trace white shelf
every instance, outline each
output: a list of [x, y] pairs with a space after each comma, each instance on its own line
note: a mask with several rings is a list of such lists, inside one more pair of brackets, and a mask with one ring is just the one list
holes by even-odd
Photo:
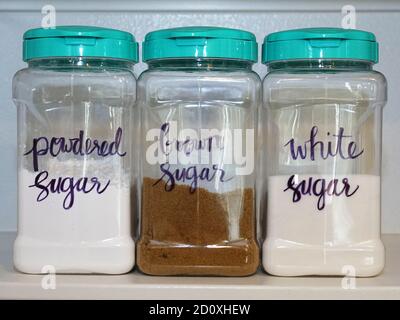
[[9, 232], [2, 232], [0, 236], [0, 299], [166, 299], [400, 299], [400, 235], [385, 235], [383, 239], [386, 246], [386, 266], [384, 272], [376, 278], [356, 278], [355, 289], [342, 289], [342, 277], [309, 277], [287, 278], [270, 276], [260, 271], [255, 276], [238, 278], [198, 277], [155, 277], [143, 275], [136, 271], [128, 274], [115, 276], [95, 275], [56, 275], [56, 290], [43, 290], [41, 284], [43, 276], [22, 274], [15, 271], [12, 264], [12, 245], [16, 234]]

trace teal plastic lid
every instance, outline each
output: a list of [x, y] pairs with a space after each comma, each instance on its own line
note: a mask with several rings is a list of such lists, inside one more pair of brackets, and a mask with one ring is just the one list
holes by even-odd
[[138, 62], [138, 45], [133, 35], [127, 32], [112, 29], [88, 26], [59, 26], [52, 29], [37, 28], [26, 31], [23, 37], [23, 60], [28, 61], [34, 59], [52, 57], [93, 57], [119, 59], [134, 62]]
[[290, 60], [299, 59], [297, 60], [312, 59], [340, 59], [363, 60], [370, 61], [374, 63], [378, 63], [378, 45], [374, 34], [369, 32], [353, 29], [331, 28], [307, 28], [305, 29], [298, 29], [278, 32], [267, 35], [264, 40], [262, 51], [262, 62], [267, 63], [275, 61]]
[[258, 57], [257, 43], [254, 34], [243, 30], [215, 27], [210, 27], [194, 26], [192, 27], [185, 27], [153, 31], [147, 34], [143, 43], [143, 61], [160, 59], [181, 58], [217, 58], [246, 60], [256, 62]]

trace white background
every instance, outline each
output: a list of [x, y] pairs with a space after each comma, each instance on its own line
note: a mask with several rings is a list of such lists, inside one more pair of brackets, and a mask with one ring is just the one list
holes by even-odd
[[[400, 100], [400, 1], [370, 1], [366, 0], [332, 1], [304, 1], [300, 0], [252, 1], [184, 1], [178, 0], [160, 1], [146, 0], [142, 1], [128, 0], [113, 1], [109, 0], [87, 0], [52, 1], [16, 0], [12, 1], [0, 0], [0, 231], [16, 229], [16, 111], [11, 99], [11, 81], [14, 73], [25, 66], [21, 58], [22, 36], [27, 29], [40, 26], [42, 17], [41, 8], [43, 4], [53, 4], [57, 10], [57, 25], [74, 24], [91, 25], [116, 28], [132, 32], [138, 40], [142, 41], [146, 33], [155, 29], [191, 25], [212, 25], [246, 29], [255, 33], [260, 44], [267, 33], [290, 28], [325, 26], [340, 27], [342, 18], [341, 9], [344, 4], [352, 4], [357, 10], [357, 28], [374, 32], [380, 44], [380, 63], [375, 67], [386, 75], [389, 85], [389, 100], [384, 112], [383, 145], [382, 228], [384, 233], [400, 233], [400, 193], [398, 180], [400, 180], [400, 108], [397, 104]], [[257, 64], [254, 69], [263, 77], [266, 71], [264, 66]], [[138, 75], [146, 66], [140, 63], [135, 69]]]

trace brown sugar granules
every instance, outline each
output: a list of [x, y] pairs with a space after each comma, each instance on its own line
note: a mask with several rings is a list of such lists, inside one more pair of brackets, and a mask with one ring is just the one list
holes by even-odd
[[[202, 188], [197, 188], [192, 194], [188, 185], [177, 185], [170, 191], [164, 190], [165, 182], [149, 178], [144, 178], [142, 194], [141, 235], [138, 245], [137, 254], [137, 263], [141, 271], [147, 274], [158, 275], [202, 275], [243, 276], [255, 273], [259, 264], [259, 250], [255, 234], [254, 199], [254, 191], [250, 188], [224, 193], [214, 193]], [[231, 212], [236, 211], [237, 219]]]

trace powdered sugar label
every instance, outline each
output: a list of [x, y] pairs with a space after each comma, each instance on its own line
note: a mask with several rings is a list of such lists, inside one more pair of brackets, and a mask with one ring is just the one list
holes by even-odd
[[[50, 137], [43, 136], [33, 138], [32, 144], [32, 148], [23, 155], [26, 157], [31, 157], [33, 170], [35, 173], [35, 178], [28, 187], [37, 190], [36, 202], [46, 201], [53, 194], [63, 194], [64, 198], [61, 206], [66, 210], [71, 209], [74, 205], [77, 193], [86, 194], [90, 193], [103, 194], [108, 188], [111, 182], [110, 177], [104, 177], [103, 173], [101, 178], [93, 173], [98, 172], [100, 173], [108, 168], [101, 168], [100, 162], [105, 163], [108, 158], [120, 158], [126, 156], [126, 152], [122, 150], [121, 142], [123, 133], [123, 129], [119, 127], [116, 131], [114, 139], [111, 141], [86, 138], [84, 130], [80, 130], [78, 136], [70, 138], [62, 137]], [[66, 156], [69, 160], [57, 160]], [[41, 160], [45, 161], [45, 165], [41, 167]], [[62, 174], [64, 173], [73, 173], [70, 175]]]

